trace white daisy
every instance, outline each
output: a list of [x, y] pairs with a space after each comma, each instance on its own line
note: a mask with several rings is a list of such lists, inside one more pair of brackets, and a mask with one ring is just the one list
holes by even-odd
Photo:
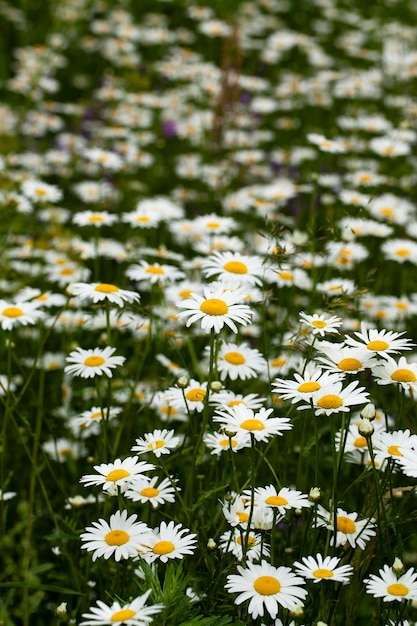
[[220, 380], [224, 380], [228, 377], [232, 380], [244, 380], [256, 377], [258, 373], [266, 370], [266, 361], [262, 354], [257, 350], [249, 347], [247, 343], [238, 344], [227, 342], [223, 342], [220, 347], [217, 354], [217, 368], [220, 376]]
[[345, 344], [355, 347], [364, 347], [372, 353], [384, 357], [388, 354], [395, 353], [405, 350], [409, 350], [415, 346], [410, 339], [402, 338], [403, 332], [400, 333], [386, 330], [368, 329], [365, 323], [361, 322], [361, 330], [353, 333], [358, 339], [349, 336], [345, 336]]
[[385, 459], [391, 459], [400, 463], [400, 465], [405, 451], [417, 457], [417, 435], [411, 433], [407, 428], [405, 431], [400, 430], [388, 432], [380, 430], [373, 438], [373, 447], [375, 454], [375, 459], [381, 466]]
[[417, 600], [417, 573], [412, 567], [399, 577], [387, 564], [379, 570], [379, 575], [372, 574], [364, 581], [366, 585], [366, 592], [376, 598], [382, 598], [383, 602]]
[[21, 302], [11, 303], [4, 300], [0, 300], [0, 325], [3, 330], [10, 330], [16, 326], [23, 326], [32, 325], [44, 317], [44, 313], [39, 310], [39, 303], [29, 302]]
[[263, 261], [262, 257], [251, 256], [229, 251], [223, 252], [216, 251], [202, 263], [202, 270], [204, 275], [209, 278], [215, 276], [220, 280], [227, 280], [234, 277], [238, 282], [252, 285], [259, 285], [262, 283], [261, 278], [264, 273]]
[[146, 547], [146, 551], [140, 555], [146, 562], [151, 563], [158, 559], [166, 564], [171, 559], [181, 559], [186, 555], [192, 555], [195, 550], [197, 541], [196, 534], [191, 532], [180, 524], [175, 525], [174, 520], [167, 523], [163, 521], [158, 528], [154, 529], [150, 537], [147, 538]]
[[79, 347], [74, 351], [65, 359], [71, 365], [65, 366], [64, 373], [75, 376], [80, 376], [83, 378], [91, 378], [104, 374], [111, 378], [112, 376], [112, 369], [124, 363], [126, 357], [118, 356], [112, 356], [116, 349], [112, 347], [89, 349], [83, 349]]
[[281, 378], [277, 378], [272, 384], [273, 392], [277, 394], [281, 399], [286, 400], [291, 399], [293, 404], [302, 400], [306, 401], [310, 400], [314, 393], [325, 387], [327, 387], [343, 379], [343, 373], [335, 373], [323, 372], [320, 368], [312, 366], [307, 366], [303, 374], [295, 373], [294, 380], [289, 380]]
[[171, 482], [175, 482], [175, 479], [171, 479], [165, 478], [158, 484], [159, 477], [154, 477], [149, 480], [146, 478], [136, 479], [133, 484], [125, 491], [124, 496], [131, 501], [145, 503], [150, 502], [154, 509], [166, 502], [175, 502], [175, 493], [181, 489], [178, 487], [174, 488]]
[[97, 228], [104, 226], [110, 226], [118, 221], [118, 216], [107, 211], [98, 211], [84, 210], [86, 211], [81, 211], [74, 214], [72, 220], [73, 223], [79, 226], [93, 226]]
[[280, 606], [286, 609], [291, 610], [303, 602], [307, 595], [307, 591], [303, 587], [305, 583], [304, 579], [298, 576], [289, 568], [284, 566], [275, 567], [264, 560], [259, 564], [248, 563], [246, 568], [241, 566], [237, 567], [239, 574], [228, 576], [225, 587], [229, 593], [238, 593], [234, 604], [240, 604], [249, 599], [248, 611], [253, 619], [264, 615], [265, 609], [272, 618], [276, 617]]
[[[359, 381], [355, 380], [343, 388], [343, 382], [337, 382], [330, 386], [324, 387], [318, 391], [313, 393], [311, 400], [316, 416], [325, 415], [330, 415], [339, 412], [349, 412], [352, 405], [365, 404], [368, 400], [369, 394], [364, 387], [358, 387]], [[309, 404], [298, 406], [299, 410], [312, 408]]]
[[102, 486], [103, 490], [113, 495], [117, 495], [119, 489], [123, 492], [133, 483], [138, 479], [149, 480], [148, 478], [143, 476], [144, 472], [155, 469], [154, 465], [142, 461], [138, 461], [137, 457], [128, 457], [123, 460], [117, 459], [111, 463], [104, 463], [93, 466], [98, 474], [90, 475], [83, 475], [79, 482], [84, 484], [86, 487], [94, 485]]
[[256, 441], [267, 441], [272, 437], [278, 435], [282, 435], [284, 430], [291, 430], [292, 428], [289, 418], [274, 418], [268, 417], [274, 412], [272, 408], [268, 409], [262, 408], [255, 413], [252, 409], [240, 404], [232, 407], [227, 407], [223, 411], [216, 409], [213, 419], [214, 422], [220, 422], [225, 430], [229, 432], [253, 435]]
[[[330, 541], [330, 545], [343, 546], [348, 543], [353, 548], [358, 547], [364, 550], [368, 541], [375, 535], [376, 520], [373, 518], [362, 520], [357, 519], [358, 515], [356, 512], [348, 513], [339, 507], [336, 512], [336, 541], [333, 533]], [[323, 526], [330, 530], [334, 531], [334, 514], [327, 511], [319, 504], [318, 509], [317, 526]]]
[[78, 297], [82, 300], [87, 299], [91, 299], [95, 303], [105, 301], [116, 304], [123, 307], [126, 301], [130, 303], [139, 301], [140, 297], [139, 293], [127, 290], [121, 289], [115, 285], [107, 283], [81, 283], [72, 283], [67, 287], [67, 291], [71, 294]]
[[312, 329], [313, 335], [319, 335], [322, 337], [328, 333], [339, 333], [338, 329], [343, 323], [342, 319], [336, 316], [330, 316], [324, 313], [310, 315], [300, 311], [300, 322]]
[[90, 608], [90, 613], [83, 613], [81, 617], [85, 620], [80, 622], [80, 626], [111, 626], [115, 624], [134, 626], [142, 626], [142, 624], [150, 624], [153, 620], [153, 616], [161, 611], [164, 605], [156, 604], [148, 606], [145, 605], [147, 599], [151, 592], [150, 588], [143, 595], [138, 597], [126, 604], [122, 605], [118, 602], [113, 602], [110, 607], [98, 599], [97, 606]]
[[186, 324], [187, 327], [196, 322], [201, 321], [201, 329], [208, 333], [212, 328], [218, 334], [226, 324], [233, 332], [238, 333], [237, 324], [247, 325], [251, 318], [252, 313], [250, 307], [242, 303], [245, 297], [245, 290], [225, 291], [221, 288], [213, 290], [207, 286], [204, 290], [204, 297], [193, 292], [190, 298], [177, 302], [176, 306], [181, 309], [186, 309], [178, 314], [179, 318], [188, 318]]
[[207, 434], [203, 438], [205, 445], [211, 450], [211, 454], [219, 456], [223, 452], [231, 451], [236, 452], [251, 445], [250, 436], [239, 433], [230, 436], [223, 432], [217, 432], [219, 433]]
[[236, 528], [225, 532], [219, 537], [219, 548], [222, 553], [231, 553], [240, 561], [245, 557], [251, 562], [258, 560], [262, 557], [269, 557], [270, 553], [269, 545], [265, 542], [263, 540], [262, 534], [252, 532], [246, 533]]
[[151, 285], [158, 283], [164, 284], [173, 282], [177, 280], [181, 280], [185, 277], [184, 272], [171, 265], [156, 263], [151, 264], [145, 261], [141, 261], [140, 264], [131, 265], [126, 272], [127, 277], [133, 281], [149, 283]]
[[190, 379], [186, 388], [174, 387], [170, 387], [165, 393], [165, 398], [169, 404], [176, 408], [180, 408], [184, 410], [201, 412], [204, 408], [205, 399], [207, 394], [207, 382], [202, 383], [194, 379]]
[[[267, 506], [277, 510], [283, 516], [289, 509], [295, 509], [308, 508], [314, 504], [308, 499], [308, 495], [304, 494], [300, 491], [283, 487], [279, 491], [272, 485], [265, 487], [257, 487], [254, 491], [254, 501], [256, 505]], [[250, 498], [251, 493], [250, 491], [244, 491], [243, 494]]]
[[401, 356], [397, 362], [391, 356], [387, 355], [382, 363], [373, 368], [372, 372], [375, 377], [376, 381], [379, 385], [396, 384], [406, 390], [412, 392], [417, 392], [417, 363], [413, 362], [409, 363], [405, 357]]
[[349, 582], [349, 578], [353, 572], [353, 566], [347, 565], [338, 566], [341, 559], [336, 557], [326, 556], [325, 558], [319, 553], [314, 556], [302, 557], [302, 562], [296, 561], [294, 567], [297, 573], [307, 579], [313, 580], [314, 583], [325, 581], [339, 582], [345, 584]]
[[175, 436], [175, 430], [157, 429], [152, 432], [144, 434], [143, 438], [136, 438], [136, 444], [131, 449], [131, 451], [141, 454], [152, 452], [158, 459], [163, 454], [170, 454], [172, 450], [178, 447], [181, 442], [181, 438]]
[[138, 553], [143, 551], [148, 542], [151, 538], [151, 531], [143, 522], [137, 521], [137, 516], [135, 513], [127, 518], [128, 512], [124, 509], [122, 512], [118, 511], [111, 516], [109, 522], [101, 519], [85, 529], [86, 532], [81, 534], [81, 541], [83, 541], [81, 548], [94, 553], [92, 555], [93, 562], [100, 557], [108, 559], [112, 556], [118, 561], [129, 558], [136, 557]]
[[366, 369], [373, 369], [377, 362], [373, 355], [364, 347], [361, 348], [334, 344], [334, 347], [327, 346], [318, 349], [324, 354], [318, 356], [317, 360], [324, 369], [328, 370], [350, 374], [357, 373]]

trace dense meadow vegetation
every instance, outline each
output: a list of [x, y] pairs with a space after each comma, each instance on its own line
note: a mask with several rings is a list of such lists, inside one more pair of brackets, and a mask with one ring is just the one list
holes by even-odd
[[28, 0], [15, 3], [0, 0], [0, 624], [6, 626], [46, 624], [200, 626], [409, 626], [417, 624], [417, 404], [417, 5], [411, 0], [206, 0]]

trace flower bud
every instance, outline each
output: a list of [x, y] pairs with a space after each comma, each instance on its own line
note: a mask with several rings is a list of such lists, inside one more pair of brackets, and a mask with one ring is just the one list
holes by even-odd
[[404, 571], [404, 565], [400, 558], [396, 556], [394, 562], [392, 566], [392, 571], [397, 575], [401, 575]]
[[375, 405], [371, 403], [368, 403], [362, 410], [360, 414], [361, 417], [370, 421], [371, 421], [376, 418], [375, 417], [376, 413]]
[[315, 502], [319, 501], [321, 497], [321, 492], [319, 487], [315, 487], [311, 488], [309, 493], [308, 498], [310, 501]]
[[360, 435], [366, 438], [370, 438], [374, 431], [374, 428], [370, 420], [364, 417], [358, 427], [358, 431]]
[[185, 389], [189, 384], [189, 381], [188, 377], [184, 376], [180, 376], [177, 381], [177, 385], [181, 388]]

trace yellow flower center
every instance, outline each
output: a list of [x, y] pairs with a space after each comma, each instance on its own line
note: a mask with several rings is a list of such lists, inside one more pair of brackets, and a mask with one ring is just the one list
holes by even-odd
[[136, 218], [136, 222], [141, 223], [141, 222], [144, 223], [151, 221], [150, 220], [149, 216], [139, 216], [137, 217]]
[[92, 222], [96, 222], [98, 223], [103, 221], [104, 220], [103, 216], [97, 215], [93, 215], [88, 218], [88, 221]]
[[394, 213], [393, 209], [389, 207], [384, 207], [386, 208], [381, 208], [379, 211], [379, 213], [386, 217], [390, 218], [392, 217]]
[[85, 366], [92, 367], [97, 367], [102, 365], [105, 363], [105, 359], [103, 357], [99, 356], [90, 356], [85, 359], [84, 364]]
[[[247, 545], [249, 546], [253, 546], [257, 545], [257, 543], [254, 537], [250, 536], [249, 536], [247, 541]], [[242, 545], [242, 538], [243, 537], [239, 536], [236, 538], [236, 542], [240, 545]]]
[[153, 551], [155, 554], [162, 555], [170, 553], [175, 549], [175, 547], [173, 543], [169, 541], [165, 541], [163, 540], [155, 543], [153, 547]]
[[136, 615], [136, 611], [135, 611], [131, 609], [123, 609], [114, 613], [113, 613], [110, 619], [113, 622], [121, 622], [121, 623], [125, 622], [129, 619], [130, 619]]
[[397, 596], [403, 597], [407, 595], [409, 591], [408, 587], [400, 583], [394, 583], [390, 585], [387, 588], [388, 593], [392, 595]]
[[45, 189], [41, 188], [36, 188], [35, 190], [35, 194], [38, 196], [43, 196], [47, 195], [47, 191]]
[[147, 487], [143, 489], [142, 489], [140, 493], [143, 496], [148, 498], [152, 498], [158, 496], [159, 494], [159, 490], [155, 488], [151, 487]]
[[237, 514], [240, 523], [244, 523], [248, 521], [249, 517], [249, 514], [244, 512], [238, 512]]
[[242, 262], [236, 261], [229, 261], [223, 266], [226, 271], [231, 273], [238, 274], [246, 274], [248, 271], [247, 265]]
[[286, 363], [287, 361], [287, 359], [283, 357], [279, 358], [276, 358], [271, 361], [271, 366], [274, 367], [280, 367]]
[[403, 456], [403, 455], [400, 451], [398, 446], [396, 445], [390, 445], [387, 450], [389, 454], [393, 455], [394, 456]]
[[397, 382], [403, 382], [405, 383], [414, 382], [417, 380], [416, 376], [413, 371], [403, 368], [405, 369], [401, 368], [396, 370], [391, 374], [391, 379]]
[[149, 443], [147, 447], [152, 450], [153, 449], [158, 449], [164, 446], [165, 444], [166, 443], [162, 440], [156, 440], [156, 441]]
[[241, 427], [246, 430], [251, 431], [253, 431], [258, 430], [258, 431], [262, 430], [266, 427], [265, 426], [262, 421], [255, 419], [246, 419], [241, 423]]
[[206, 395], [206, 391], [204, 389], [198, 388], [193, 388], [195, 389], [190, 389], [185, 395], [186, 399], [192, 402], [196, 402], [203, 401]]
[[328, 324], [324, 321], [320, 320], [313, 320], [311, 323], [311, 325], [317, 328], [321, 329], [326, 327], [327, 325]]
[[237, 441], [232, 439], [223, 439], [218, 441], [219, 445], [220, 445], [226, 448], [226, 447], [230, 447], [234, 448], [237, 444]]
[[334, 394], [326, 394], [317, 401], [317, 405], [321, 408], [328, 409], [335, 409], [343, 406], [343, 402], [341, 398]]
[[266, 498], [265, 502], [267, 505], [274, 506], [284, 506], [288, 504], [288, 500], [285, 498], [281, 496], [277, 495], [273, 495]]
[[289, 271], [283, 271], [278, 273], [279, 278], [283, 279], [281, 280], [286, 280], [291, 281], [293, 278], [293, 273]]
[[60, 271], [60, 275], [65, 276], [73, 275], [74, 274], [74, 270], [71, 268], [65, 268]]
[[305, 382], [299, 385], [297, 389], [298, 392], [305, 393], [310, 393], [318, 390], [322, 387], [321, 386], [318, 382], [314, 381], [309, 381], [311, 382]]
[[174, 407], [169, 405], [164, 405], [166, 406], [161, 407], [160, 412], [164, 415], [171, 417], [177, 414], [178, 410]]
[[395, 251], [395, 254], [400, 257], [404, 257], [409, 256], [410, 252], [409, 249], [404, 248], [400, 248]]
[[229, 402], [228, 405], [230, 407], [241, 405], [245, 405], [245, 404], [242, 400], [238, 399], [237, 399]]
[[334, 575], [333, 571], [325, 568], [320, 568], [315, 570], [311, 573], [317, 578], [330, 578], [334, 576]]
[[105, 535], [105, 540], [108, 545], [113, 546], [119, 546], [124, 544], [128, 542], [130, 538], [129, 534], [123, 530], [112, 530]]
[[202, 302], [200, 306], [200, 311], [208, 315], [220, 316], [228, 313], [228, 305], [223, 300], [216, 298], [209, 298]]
[[353, 445], [357, 448], [366, 448], [367, 446], [367, 441], [365, 437], [361, 436], [360, 436], [356, 438]]
[[215, 222], [210, 222], [206, 223], [207, 228], [213, 229], [217, 229], [222, 225], [218, 222], [213, 221]]
[[190, 289], [185, 289], [181, 291], [180, 290], [179, 296], [182, 298], [189, 298], [192, 292], [192, 290]]
[[150, 273], [156, 275], [161, 275], [165, 273], [163, 268], [159, 266], [150, 266], [145, 269], [146, 273]]
[[105, 293], [110, 293], [117, 292], [120, 290], [115, 285], [102, 283], [104, 284], [98, 284], [95, 288], [94, 290], [98, 292]]
[[23, 310], [18, 307], [10, 306], [12, 307], [7, 307], [2, 311], [2, 315], [11, 318], [16, 318], [24, 315], [24, 314]]
[[100, 419], [104, 416], [103, 415], [101, 411], [96, 411], [98, 412], [95, 412], [90, 415], [90, 419]]
[[124, 478], [125, 478], [130, 475], [130, 474], [131, 473], [124, 469], [115, 469], [111, 471], [106, 475], [106, 480], [109, 481], [115, 482]]
[[343, 533], [347, 534], [351, 534], [355, 532], [356, 528], [356, 526], [355, 522], [351, 519], [345, 516], [337, 516], [337, 530]]
[[257, 578], [254, 582], [254, 588], [260, 595], [264, 595], [268, 596], [276, 594], [280, 591], [281, 587], [280, 583], [275, 577], [266, 575], [265, 576], [261, 576]]
[[231, 351], [224, 354], [224, 358], [227, 362], [232, 364], [235, 365], [241, 365], [245, 363], [245, 359], [243, 355], [240, 353], [235, 351]]
[[380, 351], [386, 350], [389, 346], [388, 343], [382, 340], [376, 340], [369, 342], [366, 346], [367, 350]]
[[360, 369], [362, 365], [361, 361], [355, 358], [345, 358], [340, 361], [337, 365], [338, 368], [344, 371], [352, 371]]

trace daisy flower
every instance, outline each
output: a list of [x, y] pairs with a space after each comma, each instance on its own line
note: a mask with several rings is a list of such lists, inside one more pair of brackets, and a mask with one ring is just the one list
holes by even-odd
[[110, 226], [118, 221], [118, 216], [107, 211], [96, 211], [86, 210], [75, 213], [72, 219], [73, 223], [79, 226], [93, 226], [97, 228], [103, 226]]
[[220, 380], [224, 380], [228, 377], [232, 380], [245, 380], [251, 378], [256, 378], [258, 372], [266, 371], [266, 361], [261, 353], [257, 350], [249, 347], [248, 343], [237, 344], [233, 343], [223, 342], [217, 354], [217, 368], [220, 376]]
[[[356, 380], [347, 385], [345, 388], [342, 388], [342, 382], [337, 382], [330, 386], [324, 387], [318, 391], [313, 393], [311, 400], [316, 416], [325, 415], [329, 415], [340, 412], [350, 412], [350, 406], [367, 403], [369, 394], [364, 387], [358, 387], [359, 381]], [[297, 407], [301, 410], [311, 408], [309, 404]]]
[[104, 374], [110, 378], [112, 377], [112, 369], [124, 363], [126, 357], [118, 356], [112, 356], [116, 349], [112, 347], [89, 349], [83, 349], [79, 347], [74, 351], [65, 359], [70, 365], [65, 366], [64, 373], [75, 376], [80, 376], [83, 378], [91, 378]]
[[0, 325], [3, 330], [10, 330], [16, 326], [25, 326], [34, 324], [45, 315], [43, 312], [39, 310], [39, 304], [31, 302], [21, 302], [11, 303], [4, 300], [0, 300]]
[[225, 587], [229, 593], [238, 593], [234, 603], [238, 605], [249, 599], [248, 611], [253, 619], [264, 615], [265, 609], [273, 619], [278, 615], [279, 606], [291, 610], [304, 601], [308, 592], [302, 587], [305, 583], [304, 579], [298, 576], [289, 568], [284, 566], [275, 567], [264, 560], [259, 564], [248, 563], [246, 568], [241, 566], [237, 567], [239, 575], [228, 575]]
[[226, 435], [224, 432], [219, 432], [212, 434], [206, 434], [203, 439], [205, 444], [210, 450], [211, 454], [219, 456], [223, 452], [231, 450], [236, 452], [251, 445], [250, 437], [241, 433], [237, 433], [231, 436]]
[[314, 393], [325, 387], [332, 385], [340, 381], [343, 377], [342, 373], [334, 373], [324, 372], [319, 368], [315, 368], [311, 366], [307, 366], [303, 375], [296, 373], [294, 375], [294, 380], [290, 380], [278, 378], [272, 383], [272, 388], [274, 393], [278, 394], [281, 399], [286, 400], [291, 399], [293, 404], [302, 400], [306, 401], [310, 400]]
[[387, 240], [382, 244], [381, 249], [386, 259], [395, 261], [402, 264], [408, 261], [414, 264], [417, 264], [417, 243], [410, 239], [392, 238]]
[[105, 301], [116, 304], [123, 307], [125, 302], [137, 302], [141, 299], [139, 293], [127, 290], [121, 289], [112, 284], [106, 283], [86, 283], [81, 282], [69, 284], [67, 290], [70, 294], [78, 297], [82, 300], [87, 299], [91, 299], [95, 303]]
[[337, 567], [341, 559], [336, 557], [326, 556], [325, 558], [319, 553], [314, 556], [303, 557], [301, 562], [298, 561], [294, 563], [294, 567], [297, 573], [307, 579], [313, 580], [314, 584], [325, 580], [345, 584], [349, 582], [349, 578], [353, 572], [353, 567], [350, 565], [344, 565]]
[[373, 354], [377, 354], [385, 358], [387, 354], [396, 353], [405, 350], [410, 350], [415, 344], [411, 343], [411, 339], [403, 338], [404, 332], [400, 333], [386, 330], [368, 329], [365, 323], [361, 322], [361, 330], [353, 333], [358, 339], [349, 336], [345, 336], [345, 343], [350, 346], [357, 347], [364, 347]]
[[165, 399], [175, 408], [182, 408], [189, 411], [193, 411], [194, 410], [199, 412], [203, 411], [205, 399], [207, 392], [207, 382], [201, 383], [194, 379], [190, 379], [188, 385], [183, 389], [176, 387], [169, 388], [165, 393]]
[[172, 485], [173, 479], [164, 478], [157, 486], [158, 477], [153, 477], [152, 479], [140, 478], [134, 481], [134, 484], [127, 489], [124, 494], [126, 498], [135, 502], [139, 502], [143, 503], [150, 502], [154, 508], [166, 502], [175, 502], [175, 493], [180, 490], [179, 487], [175, 488]]
[[118, 602], [113, 602], [110, 607], [98, 599], [96, 607], [91, 607], [89, 613], [83, 613], [82, 617], [85, 621], [80, 622], [80, 626], [111, 626], [115, 624], [125, 624], [131, 626], [140, 626], [143, 624], [150, 624], [153, 620], [153, 616], [161, 611], [164, 605], [156, 604], [148, 606], [145, 605], [147, 599], [151, 592], [150, 588], [143, 595], [136, 598], [127, 604], [122, 605]]
[[244, 556], [251, 562], [258, 560], [262, 557], [269, 557], [270, 554], [269, 545], [262, 541], [263, 537], [260, 533], [251, 532], [247, 535], [236, 528], [225, 532], [219, 537], [219, 548], [222, 553], [232, 553], [240, 562]]
[[21, 187], [23, 195], [30, 200], [36, 202], [58, 202], [62, 199], [63, 195], [62, 191], [57, 186], [49, 184], [37, 179], [28, 179], [23, 182]]
[[184, 279], [185, 275], [182, 271], [171, 265], [156, 263], [151, 264], [145, 261], [141, 261], [140, 264], [131, 265], [126, 272], [127, 277], [132, 280], [138, 282], [147, 282], [151, 285], [158, 283], [170, 283], [175, 281]]
[[180, 437], [175, 437], [175, 430], [157, 429], [152, 432], [144, 434], [143, 438], [136, 438], [136, 444], [131, 449], [131, 451], [141, 454], [151, 452], [158, 458], [163, 454], [170, 454], [172, 449], [174, 449], [180, 445], [181, 441]]
[[303, 324], [312, 329], [313, 335], [319, 335], [322, 337], [328, 333], [339, 333], [338, 329], [343, 323], [342, 319], [336, 316], [329, 316], [326, 314], [316, 314], [310, 315], [300, 311], [299, 321]]
[[[254, 500], [256, 505], [267, 506], [277, 510], [283, 516], [289, 509], [299, 509], [312, 506], [313, 503], [308, 499], [308, 495], [296, 490], [283, 487], [278, 491], [276, 489], [272, 484], [266, 487], [257, 487], [254, 491]], [[243, 491], [244, 495], [250, 497], [251, 493], [250, 491]]]
[[391, 357], [387, 355], [382, 363], [373, 368], [372, 372], [376, 379], [376, 382], [380, 385], [397, 384], [407, 391], [413, 392], [417, 391], [417, 363], [413, 362], [409, 364], [405, 357], [401, 356], [397, 362]]
[[324, 369], [336, 372], [340, 372], [349, 374], [356, 373], [365, 369], [372, 369], [377, 363], [376, 359], [369, 352], [365, 347], [359, 348], [355, 348], [350, 346], [338, 345], [334, 345], [334, 347], [327, 346], [319, 349], [323, 352], [323, 356], [318, 356], [317, 360]]
[[229, 251], [223, 252], [215, 251], [202, 265], [202, 270], [204, 275], [209, 278], [216, 276], [218, 280], [227, 280], [234, 277], [238, 282], [252, 285], [262, 285], [261, 277], [264, 273], [263, 261], [262, 257], [245, 255]]
[[117, 495], [119, 487], [122, 493], [138, 479], [150, 481], [142, 475], [144, 472], [155, 469], [155, 465], [142, 461], [138, 461], [138, 457], [128, 457], [123, 460], [117, 459], [111, 463], [104, 463], [93, 466], [98, 474], [90, 475], [83, 475], [79, 482], [84, 484], [86, 487], [95, 485], [102, 486], [103, 490], [113, 495]]
[[245, 296], [245, 292], [239, 289], [234, 291], [225, 291], [220, 287], [214, 290], [208, 287], [203, 290], [204, 296], [192, 293], [190, 298], [177, 302], [176, 306], [181, 309], [186, 309], [178, 314], [178, 318], [187, 318], [186, 326], [188, 327], [195, 322], [201, 321], [201, 327], [206, 333], [213, 329], [215, 333], [219, 333], [226, 324], [234, 333], [238, 332], [237, 324], [247, 325], [251, 318], [252, 313], [250, 307], [241, 303]]
[[[338, 507], [336, 514], [336, 543], [335, 543], [333, 534], [330, 541], [330, 545], [343, 546], [348, 543], [353, 548], [358, 547], [364, 550], [368, 541], [376, 534], [375, 527], [377, 521], [373, 518], [362, 520], [357, 520], [358, 514], [355, 512], [349, 513]], [[317, 526], [323, 526], [330, 530], [334, 530], [334, 515], [326, 510], [319, 504], [318, 509]]]
[[167, 523], [163, 521], [158, 528], [154, 529], [150, 537], [147, 538], [146, 544], [147, 548], [146, 552], [140, 555], [146, 562], [151, 563], [158, 559], [166, 564], [171, 559], [181, 559], [186, 555], [191, 555], [194, 553], [197, 541], [195, 533], [191, 533], [188, 528], [183, 528], [181, 524], [175, 525], [174, 520]]
[[255, 413], [252, 409], [240, 404], [232, 407], [229, 407], [223, 411], [216, 409], [213, 419], [214, 422], [220, 422], [225, 430], [229, 432], [253, 435], [256, 441], [266, 441], [276, 435], [282, 435], [284, 430], [291, 430], [292, 428], [289, 418], [270, 418], [273, 408], [268, 409], [262, 408]]
[[102, 419], [109, 421], [118, 415], [122, 411], [121, 407], [103, 407], [103, 409], [94, 405], [91, 409], [84, 411], [78, 416], [71, 418], [69, 425], [75, 434], [81, 434], [81, 436], [88, 436], [94, 434], [99, 434], [100, 430], [100, 423]]
[[413, 434], [408, 429], [404, 431], [400, 430], [391, 432], [379, 431], [376, 436], [373, 437], [373, 444], [375, 455], [375, 461], [376, 459], [381, 466], [383, 461], [390, 458], [394, 461], [401, 463], [405, 451], [417, 457], [417, 435]]
[[407, 449], [403, 448], [401, 451], [403, 455], [396, 459], [399, 463], [401, 467], [403, 474], [410, 477], [417, 478], [417, 449]]
[[230, 407], [242, 404], [252, 409], [257, 409], [262, 407], [266, 400], [266, 399], [254, 393], [244, 395], [225, 389], [218, 392], [212, 393], [210, 396], [210, 404], [220, 407], [230, 406]]
[[324, 152], [337, 153], [342, 153], [347, 151], [345, 147], [340, 139], [333, 140], [327, 139], [324, 135], [315, 133], [309, 133], [307, 136], [307, 140], [311, 143], [317, 146], [320, 150]]
[[118, 511], [111, 515], [109, 523], [103, 519], [101, 519], [85, 529], [86, 532], [81, 534], [82, 548], [88, 551], [93, 552], [92, 557], [93, 562], [100, 557], [107, 559], [113, 556], [116, 561], [133, 557], [137, 557], [138, 552], [142, 552], [151, 538], [151, 531], [143, 522], [137, 521], [137, 516], [135, 513], [127, 518], [128, 512], [124, 509], [122, 512]]
[[368, 579], [363, 580], [366, 585], [366, 592], [376, 598], [382, 598], [383, 602], [417, 600], [417, 572], [412, 568], [408, 569], [405, 573], [398, 577], [394, 571], [387, 564], [379, 570], [379, 575], [371, 574]]

